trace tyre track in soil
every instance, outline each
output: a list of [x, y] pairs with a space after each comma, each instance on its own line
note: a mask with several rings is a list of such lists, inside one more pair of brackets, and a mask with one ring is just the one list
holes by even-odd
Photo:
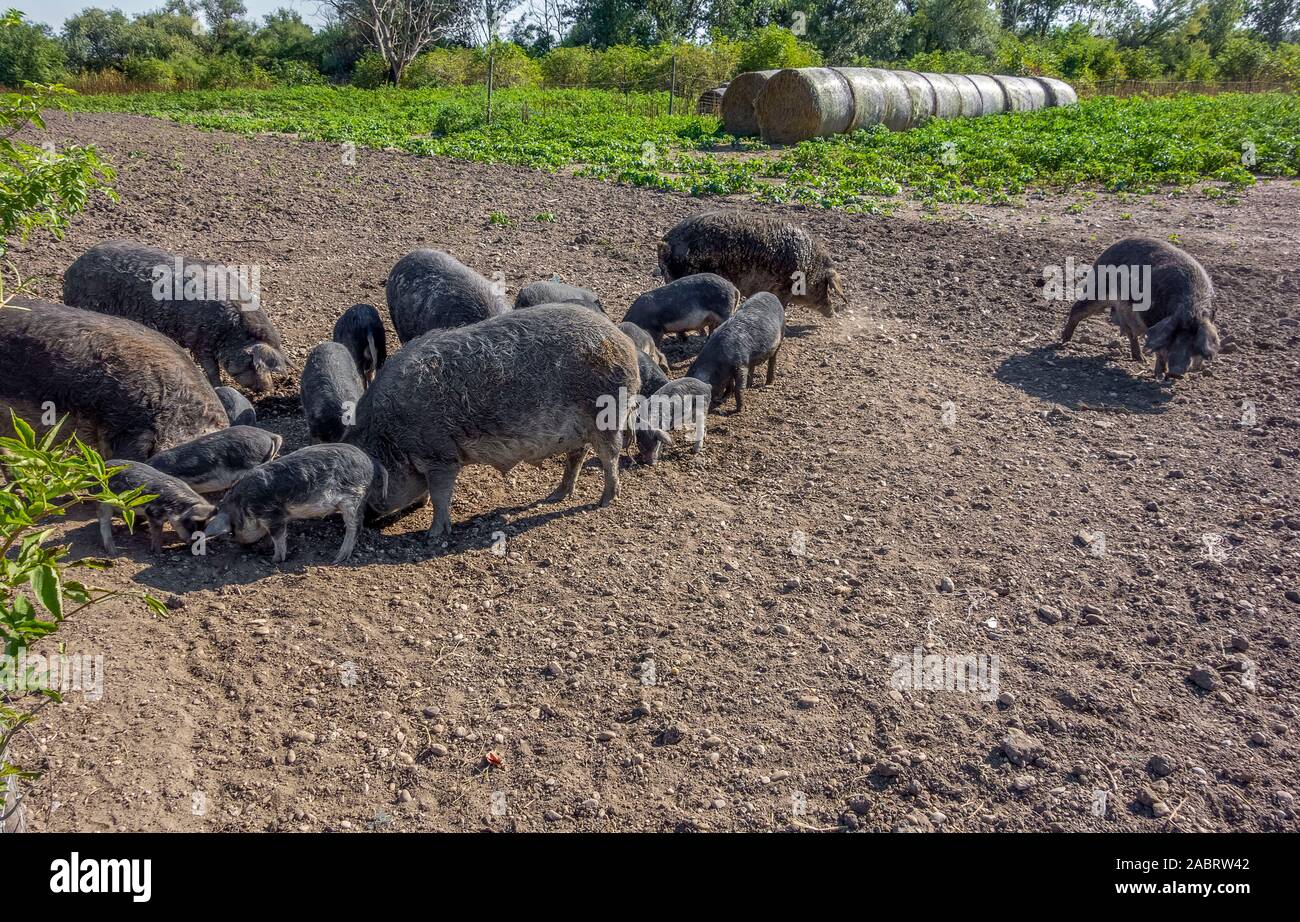
[[[328, 566], [342, 533], [335, 521], [293, 526], [288, 563], [273, 567], [268, 547], [149, 557], [143, 537], [129, 538], [105, 585], [157, 594], [179, 606], [163, 621], [125, 600], [87, 611], [60, 630], [70, 649], [106, 655], [105, 698], [49, 708], [38, 726], [46, 772], [32, 795], [34, 829], [573, 829], [638, 830], [838, 828], [949, 830], [1294, 829], [1296, 661], [1297, 510], [1297, 187], [1270, 181], [1225, 206], [1193, 195], [1098, 201], [1070, 216], [1063, 196], [1030, 197], [1023, 207], [875, 217], [731, 203], [790, 216], [825, 240], [848, 280], [854, 311], [831, 322], [796, 311], [775, 387], [757, 391], [743, 416], [713, 415], [703, 457], [677, 451], [655, 468], [628, 468], [617, 503], [597, 511], [598, 474], [585, 470], [574, 503], [534, 507], [559, 476], [558, 462], [515, 472], [513, 483], [476, 468], [458, 482], [451, 547], [426, 547], [427, 508], [363, 539], [351, 566]], [[656, 240], [675, 220], [718, 203], [518, 169], [361, 150], [350, 167], [334, 145], [212, 133], [125, 115], [54, 116], [40, 139], [94, 141], [119, 169], [120, 204], [96, 203], [62, 241], [33, 240], [11, 254], [42, 295], [58, 298], [58, 274], [94, 241], [121, 235], [261, 270], [262, 293], [296, 368], [343, 308], [359, 299], [380, 305], [387, 268], [416, 245], [443, 247], [484, 274], [502, 271], [510, 290], [553, 272], [598, 290], [616, 317], [651, 280]], [[1049, 350], [1067, 305], [1044, 303], [1035, 284], [1044, 266], [1086, 262], [1113, 240], [1132, 233], [1175, 234], [1214, 276], [1222, 327], [1238, 344], [1206, 374], [1164, 389], [1126, 359], [1113, 330], [1094, 320], [1065, 352]], [[969, 693], [891, 689], [891, 659], [915, 651], [998, 657], [1003, 706]], [[259, 415], [294, 448], [306, 443], [293, 380], [259, 403]], [[1024, 765], [1011, 764], [999, 742], [1018, 727], [1039, 743]], [[77, 554], [97, 552], [88, 516], [66, 527]], [[1223, 687], [1206, 694], [1186, 678], [1202, 662], [1218, 669]], [[1203, 534], [1223, 535], [1224, 562], [1209, 559]], [[669, 350], [679, 375], [699, 342]], [[1146, 769], [1153, 754], [1177, 766], [1161, 780]], [[1243, 400], [1255, 403], [1258, 425], [1240, 426]], [[1253, 691], [1238, 681], [1243, 656], [1253, 662]], [[1106, 816], [1092, 812], [1097, 789], [1109, 791]], [[501, 754], [504, 769], [481, 768], [487, 750]], [[1104, 556], [1078, 542], [1103, 532]], [[505, 557], [491, 552], [496, 531], [507, 533]], [[1143, 798], [1178, 810], [1160, 819]]]

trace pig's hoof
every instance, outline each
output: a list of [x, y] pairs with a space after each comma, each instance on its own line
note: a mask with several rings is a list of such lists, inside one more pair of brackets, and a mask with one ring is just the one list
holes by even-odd
[[573, 492], [561, 488], [554, 491], [545, 498], [542, 502], [552, 504], [563, 502], [569, 499]]

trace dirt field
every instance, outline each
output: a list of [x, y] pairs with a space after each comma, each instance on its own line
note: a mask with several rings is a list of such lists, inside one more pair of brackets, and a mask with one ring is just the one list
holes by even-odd
[[[1022, 207], [876, 217], [776, 208], [826, 241], [849, 284], [853, 312], [830, 321], [795, 311], [775, 386], [754, 391], [743, 415], [715, 414], [703, 457], [674, 449], [659, 466], [626, 468], [619, 501], [598, 511], [599, 472], [585, 469], [575, 503], [538, 505], [560, 478], [560, 462], [517, 471], [512, 486], [491, 469], [471, 469], [458, 482], [450, 546], [426, 545], [429, 507], [363, 539], [351, 566], [328, 565], [343, 535], [339, 521], [292, 525], [288, 562], [272, 565], [269, 544], [244, 549], [221, 543], [195, 558], [178, 541], [154, 559], [143, 534], [118, 536], [125, 551], [102, 584], [170, 601], [166, 620], [125, 598], [81, 614], [60, 632], [69, 652], [105, 656], [105, 696], [48, 709], [18, 750], [46, 772], [32, 792], [29, 826], [42, 830], [1296, 830], [1300, 585], [1299, 187], [1271, 181], [1224, 205], [1194, 195], [1098, 200], [1072, 216], [1063, 197], [1033, 198]], [[382, 302], [387, 269], [412, 247], [442, 247], [485, 274], [503, 271], [510, 289], [553, 272], [598, 290], [616, 317], [651, 280], [657, 238], [680, 218], [719, 203], [521, 170], [360, 151], [350, 167], [334, 145], [211, 134], [134, 117], [53, 117], [48, 137], [96, 142], [119, 168], [120, 205], [97, 204], [62, 242], [35, 241], [10, 255], [44, 295], [58, 298], [60, 272], [92, 242], [122, 236], [261, 270], [262, 294], [297, 365], [353, 301]], [[1101, 318], [1085, 325], [1068, 350], [1051, 349], [1068, 305], [1042, 299], [1043, 267], [1088, 262], [1113, 240], [1135, 233], [1177, 237], [1213, 274], [1222, 329], [1235, 343], [1204, 375], [1162, 387]], [[976, 657], [989, 689], [916, 688], [897, 679], [912, 656]], [[257, 405], [262, 422], [297, 448], [306, 441], [293, 380]], [[78, 555], [99, 551], [89, 515], [66, 529]], [[679, 375], [700, 341], [668, 350]]]

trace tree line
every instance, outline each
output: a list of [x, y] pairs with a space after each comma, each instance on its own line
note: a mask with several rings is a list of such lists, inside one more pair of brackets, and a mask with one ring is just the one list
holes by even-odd
[[679, 87], [719, 83], [744, 70], [816, 64], [896, 66], [936, 71], [1041, 74], [1082, 82], [1164, 78], [1199, 81], [1300, 78], [1300, 0], [895, 0], [321, 0], [326, 24], [315, 29], [288, 7], [254, 21], [241, 0], [169, 0], [157, 10], [133, 16], [92, 6], [68, 18], [58, 30], [28, 22], [0, 33], [0, 86], [62, 82], [90, 91], [138, 88], [210, 88], [337, 83], [418, 86], [482, 83], [490, 61], [498, 85], [665, 87], [669, 69], [680, 74]]

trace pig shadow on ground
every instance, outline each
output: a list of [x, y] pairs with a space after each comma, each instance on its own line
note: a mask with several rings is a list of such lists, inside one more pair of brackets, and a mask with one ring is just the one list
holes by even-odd
[[1029, 396], [1073, 410], [1108, 410], [1147, 414], [1160, 413], [1172, 396], [1172, 389], [1155, 381], [1151, 369], [1151, 362], [1120, 362], [1108, 355], [1084, 354], [1051, 346], [1038, 347], [1009, 357], [1002, 362], [995, 375], [999, 381], [1019, 389]]
[[784, 330], [783, 339], [800, 339], [811, 335], [821, 328], [818, 324], [798, 323], [792, 323], [787, 320]]

